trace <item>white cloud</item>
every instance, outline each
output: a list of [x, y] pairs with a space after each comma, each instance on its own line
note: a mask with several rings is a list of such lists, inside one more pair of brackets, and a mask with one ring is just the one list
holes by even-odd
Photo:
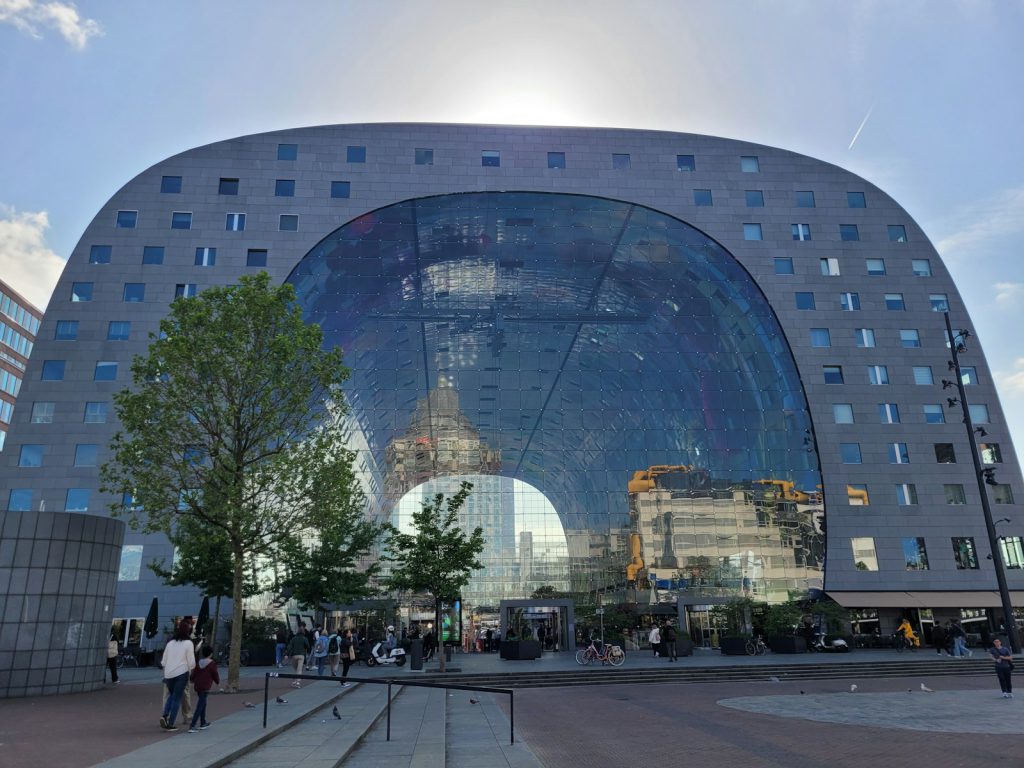
[[18, 213], [14, 208], [0, 204], [0, 274], [12, 288], [41, 309], [45, 308], [55, 285], [66, 263], [46, 245], [44, 235], [49, 226], [47, 211]]
[[941, 238], [936, 245], [938, 251], [947, 259], [966, 257], [987, 247], [995, 241], [1024, 232], [1024, 185], [1003, 191], [985, 200], [971, 205], [951, 217], [952, 232]]
[[36, 0], [0, 0], [0, 23], [9, 23], [22, 32], [36, 38], [42, 38], [42, 28], [55, 28], [74, 49], [83, 50], [91, 37], [102, 35], [102, 29], [97, 21], [90, 19], [83, 19], [73, 3], [56, 0], [49, 2], [40, 2]]
[[1008, 372], [1006, 371], [994, 371], [993, 375], [999, 388], [1003, 392], [1017, 394], [1024, 394], [1024, 357], [1019, 357], [1013, 363], [1013, 370]]
[[995, 300], [998, 304], [1011, 305], [1017, 306], [1018, 301], [1024, 294], [1024, 283], [1006, 282], [996, 282], [993, 287], [995, 294]]

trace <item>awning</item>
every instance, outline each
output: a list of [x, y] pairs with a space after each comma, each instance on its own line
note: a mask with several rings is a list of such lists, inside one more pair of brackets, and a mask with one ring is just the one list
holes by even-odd
[[[1002, 605], [999, 593], [995, 591], [950, 591], [918, 592], [898, 591], [874, 592], [844, 592], [827, 590], [827, 594], [843, 607], [856, 608], [998, 608]], [[1024, 592], [1010, 592], [1011, 604], [1018, 606], [1024, 605]]]

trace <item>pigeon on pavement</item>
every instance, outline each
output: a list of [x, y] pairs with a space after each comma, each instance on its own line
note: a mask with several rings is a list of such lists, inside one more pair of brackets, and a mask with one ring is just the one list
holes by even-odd
[[850, 689], [850, 693], [855, 692], [858, 690], [858, 686], [855, 684], [851, 684]]
[[276, 702], [280, 704], [282, 704], [287, 703], [287, 699], [284, 698], [280, 696], [276, 696]]
[[475, 704], [474, 705], [479, 703], [479, 700], [478, 700], [471, 698], [469, 700], [471, 704]]
[[247, 702], [243, 702], [243, 706], [250, 709], [256, 707], [256, 704], [246, 701]]
[[332, 710], [333, 717], [336, 719], [341, 719], [341, 717], [338, 709], [336, 705], [335, 705]]
[[934, 692], [934, 690], [928, 687], [923, 683], [920, 684], [920, 689], [924, 692]]
[[780, 679], [776, 676], [773, 675], [769, 678], [771, 682], [776, 682], [774, 683], [780, 682]]

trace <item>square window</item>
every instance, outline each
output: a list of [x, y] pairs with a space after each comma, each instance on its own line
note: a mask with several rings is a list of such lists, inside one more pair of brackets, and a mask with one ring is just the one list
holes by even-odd
[[756, 207], [764, 207], [764, 198], [763, 191], [759, 190], [745, 190], [745, 196], [746, 206], [751, 208]]
[[1000, 537], [1002, 560], [1008, 569], [1020, 569], [1024, 564], [1024, 544], [1021, 537], [1015, 536], [1006, 536]]
[[984, 404], [969, 405], [969, 414], [972, 422], [977, 425], [990, 423], [990, 416], [988, 407]]
[[712, 197], [712, 193], [710, 189], [693, 189], [694, 204], [697, 206], [705, 207], [713, 205]]
[[858, 226], [854, 224], [840, 224], [839, 226], [841, 241], [852, 242], [860, 240]]
[[332, 199], [345, 199], [350, 198], [350, 181], [332, 181], [330, 193]]
[[903, 538], [903, 551], [906, 570], [911, 571], [919, 571], [928, 570], [929, 567], [924, 538]]
[[890, 242], [896, 242], [903, 243], [907, 242], [907, 238], [905, 228], [903, 225], [888, 225], [887, 229], [888, 233], [888, 238]]
[[351, 163], [366, 163], [366, 146], [352, 146], [348, 146], [346, 152], [346, 162]]
[[951, 539], [956, 567], [961, 570], [978, 569], [979, 565], [974, 540], [972, 537], [953, 537]]
[[869, 498], [867, 484], [851, 484], [847, 484], [848, 504], [852, 506], [869, 506]]
[[840, 454], [842, 463], [847, 464], [862, 464], [862, 458], [861, 449], [859, 443], [840, 443]]
[[691, 154], [681, 154], [677, 156], [677, 170], [690, 172], [695, 171], [695, 156]]
[[547, 167], [550, 169], [566, 169], [566, 157], [564, 152], [547, 152]]
[[743, 223], [743, 230], [744, 240], [751, 241], [757, 241], [762, 240], [762, 229], [760, 223]]
[[66, 320], [61, 320], [56, 323], [54, 340], [77, 340], [78, 321]]
[[847, 192], [848, 208], [866, 208], [866, 203], [865, 194], [862, 192]]
[[107, 340], [112, 341], [124, 341], [129, 339], [131, 325], [130, 321], [110, 321], [108, 325]]
[[95, 366], [94, 375], [94, 381], [115, 381], [117, 377], [118, 363], [111, 361], [98, 361]]
[[966, 496], [963, 484], [944, 484], [944, 491], [945, 499], [947, 505], [966, 505]]
[[851, 538], [851, 544], [855, 568], [860, 571], [878, 571], [878, 565], [874, 542], [873, 538], [867, 537], [859, 537], [855, 538]]
[[901, 345], [904, 348], [921, 348], [921, 343], [919, 333], [917, 329], [901, 329], [899, 333]]
[[138, 215], [138, 211], [130, 210], [122, 210], [117, 212], [116, 221], [116, 227], [132, 229], [136, 228]]
[[612, 168], [616, 170], [625, 170], [631, 168], [631, 156], [627, 153], [612, 153]]
[[500, 167], [500, 151], [494, 150], [482, 150], [481, 155], [481, 165], [484, 167]]
[[940, 443], [938, 444], [934, 444], [935, 455], [937, 463], [948, 464], [956, 463], [956, 458], [953, 444], [949, 443]]
[[831, 346], [829, 330], [826, 328], [810, 328], [811, 347], [826, 348]]
[[839, 424], [850, 424], [854, 423], [854, 413], [852, 404], [842, 403], [838, 403], [832, 405], [834, 419], [834, 423]]
[[905, 306], [903, 294], [899, 293], [892, 293], [890, 294], [885, 294], [884, 298], [886, 309], [892, 311], [905, 311]]
[[940, 404], [927, 404], [922, 406], [926, 424], [941, 424], [945, 423], [945, 419], [944, 412]]
[[9, 494], [8, 511], [32, 511], [33, 492], [31, 489], [12, 489]]
[[226, 222], [225, 227], [226, 231], [245, 231], [246, 213], [228, 213], [226, 216]]
[[1007, 484], [999, 484], [992, 486], [992, 495], [994, 504], [1001, 505], [1014, 504], [1014, 498], [1011, 486]]
[[840, 271], [839, 262], [837, 258], [821, 258], [819, 261], [821, 274], [825, 276], [840, 276]]
[[219, 195], [227, 195], [234, 196], [239, 194], [239, 179], [235, 178], [220, 178], [218, 192]]
[[298, 144], [287, 143], [285, 144], [278, 144], [277, 155], [277, 159], [283, 161], [293, 161], [297, 159], [298, 149]]
[[48, 424], [53, 422], [55, 407], [55, 403], [49, 402], [38, 401], [33, 403], [31, 414], [31, 423], [36, 424]]
[[293, 197], [295, 194], [295, 180], [291, 179], [277, 179], [275, 182], [275, 197]]
[[873, 385], [887, 385], [890, 383], [888, 373], [887, 366], [881, 365], [876, 365], [872, 366], [868, 366], [868, 375], [869, 383]]
[[912, 274], [916, 277], [930, 277], [932, 273], [929, 259], [912, 259]]
[[909, 455], [907, 443], [890, 443], [888, 447], [888, 453], [889, 463], [894, 464], [909, 464]]
[[192, 226], [192, 212], [172, 212], [171, 229], [182, 230], [190, 230]]
[[90, 490], [83, 488], [72, 488], [67, 490], [65, 506], [65, 511], [74, 512], [84, 512], [88, 511], [89, 504]]
[[253, 267], [262, 268], [267, 266], [268, 255], [268, 251], [264, 249], [249, 249], [247, 252], [247, 256], [246, 267]]
[[145, 283], [125, 283], [123, 289], [123, 301], [126, 303], [137, 303], [144, 302], [145, 298]]
[[161, 246], [144, 246], [143, 251], [142, 263], [145, 265], [159, 265], [163, 264], [164, 258], [164, 248]]
[[915, 366], [913, 369], [913, 376], [915, 385], [930, 385], [934, 384], [932, 370], [930, 366]]
[[433, 165], [433, 149], [429, 148], [416, 148], [414, 151], [414, 163], [417, 165]]
[[173, 194], [180, 193], [182, 188], [182, 176], [162, 176], [161, 183], [160, 192], [163, 193]]
[[874, 329], [866, 328], [858, 328], [853, 330], [857, 348], [873, 348], [876, 346]]
[[41, 380], [46, 381], [63, 381], [65, 374], [66, 360], [44, 360], [41, 372]]
[[89, 264], [109, 264], [111, 260], [112, 248], [110, 245], [93, 245], [90, 249]]
[[126, 545], [122, 547], [121, 556], [118, 572], [118, 582], [125, 582], [138, 581], [140, 577], [143, 549], [143, 545]]
[[878, 405], [880, 423], [887, 424], [897, 424], [901, 421], [897, 403], [882, 403]]
[[961, 381], [966, 386], [978, 385], [978, 378], [975, 366], [961, 366]]
[[902, 506], [918, 505], [918, 498], [915, 485], [905, 483], [896, 485], [897, 497], [897, 503]]
[[298, 215], [290, 214], [281, 214], [279, 220], [279, 231], [298, 231], [299, 218]]
[[843, 374], [841, 366], [823, 366], [824, 383], [829, 384], [843, 384], [844, 382]]
[[809, 226], [808, 224], [792, 224], [791, 229], [792, 239], [795, 241], [807, 241], [811, 240], [811, 236]]
[[72, 286], [71, 297], [71, 302], [87, 302], [92, 300], [93, 290], [93, 282], [74, 282]]
[[18, 467], [25, 468], [38, 468], [43, 466], [45, 451], [45, 447], [40, 444], [22, 444], [19, 456]]
[[981, 455], [982, 463], [989, 464], [1002, 463], [1001, 450], [999, 444], [993, 443], [979, 443], [979, 450]]
[[201, 266], [206, 267], [215, 266], [216, 262], [216, 248], [204, 247], [197, 247], [195, 253], [195, 259], [194, 264], [197, 266]]
[[939, 312], [949, 312], [949, 302], [946, 294], [932, 294], [928, 296], [930, 305], [932, 311]]
[[774, 271], [776, 275], [794, 275], [793, 259], [789, 257], [776, 257], [774, 260]]
[[861, 307], [858, 293], [847, 292], [840, 294], [842, 311], [859, 311]]
[[742, 172], [749, 173], [755, 173], [759, 172], [759, 158], [756, 156], [740, 156], [740, 167]]
[[815, 310], [815, 301], [813, 292], [795, 292], [795, 302], [797, 310]]
[[882, 276], [886, 275], [886, 267], [883, 259], [866, 259], [866, 271], [868, 276]]
[[107, 421], [108, 407], [108, 403], [104, 402], [87, 402], [84, 409], [83, 420], [84, 423], [104, 423]]
[[796, 207], [809, 208], [815, 208], [815, 199], [813, 191], [797, 191], [795, 194]]
[[190, 298], [196, 296], [197, 292], [197, 284], [177, 284], [175, 288], [175, 298]]
[[97, 460], [97, 444], [77, 444], [75, 450], [74, 466], [79, 467], [91, 467], [96, 466]]

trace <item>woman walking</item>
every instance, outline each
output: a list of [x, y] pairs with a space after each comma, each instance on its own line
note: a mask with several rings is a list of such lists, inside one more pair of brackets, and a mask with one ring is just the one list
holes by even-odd
[[111, 634], [108, 644], [107, 655], [107, 665], [110, 671], [112, 684], [120, 683], [117, 670], [117, 658], [119, 654], [119, 646], [116, 634]]
[[191, 625], [182, 620], [178, 626], [172, 640], [168, 642], [164, 650], [162, 660], [164, 684], [169, 692], [160, 721], [161, 728], [171, 731], [178, 730], [175, 724], [181, 701], [188, 683], [190, 673], [196, 665], [194, 646], [190, 639]]
[[1013, 667], [1012, 658], [1012, 654], [1010, 650], [1002, 646], [1001, 641], [999, 638], [993, 640], [993, 647], [988, 650], [993, 659], [995, 664], [995, 669], [1004, 698], [1012, 698], [1012, 673]]
[[351, 629], [346, 629], [342, 637], [340, 643], [341, 661], [343, 666], [341, 686], [347, 687], [351, 684], [346, 680], [350, 667], [356, 658], [356, 650], [355, 643]]

